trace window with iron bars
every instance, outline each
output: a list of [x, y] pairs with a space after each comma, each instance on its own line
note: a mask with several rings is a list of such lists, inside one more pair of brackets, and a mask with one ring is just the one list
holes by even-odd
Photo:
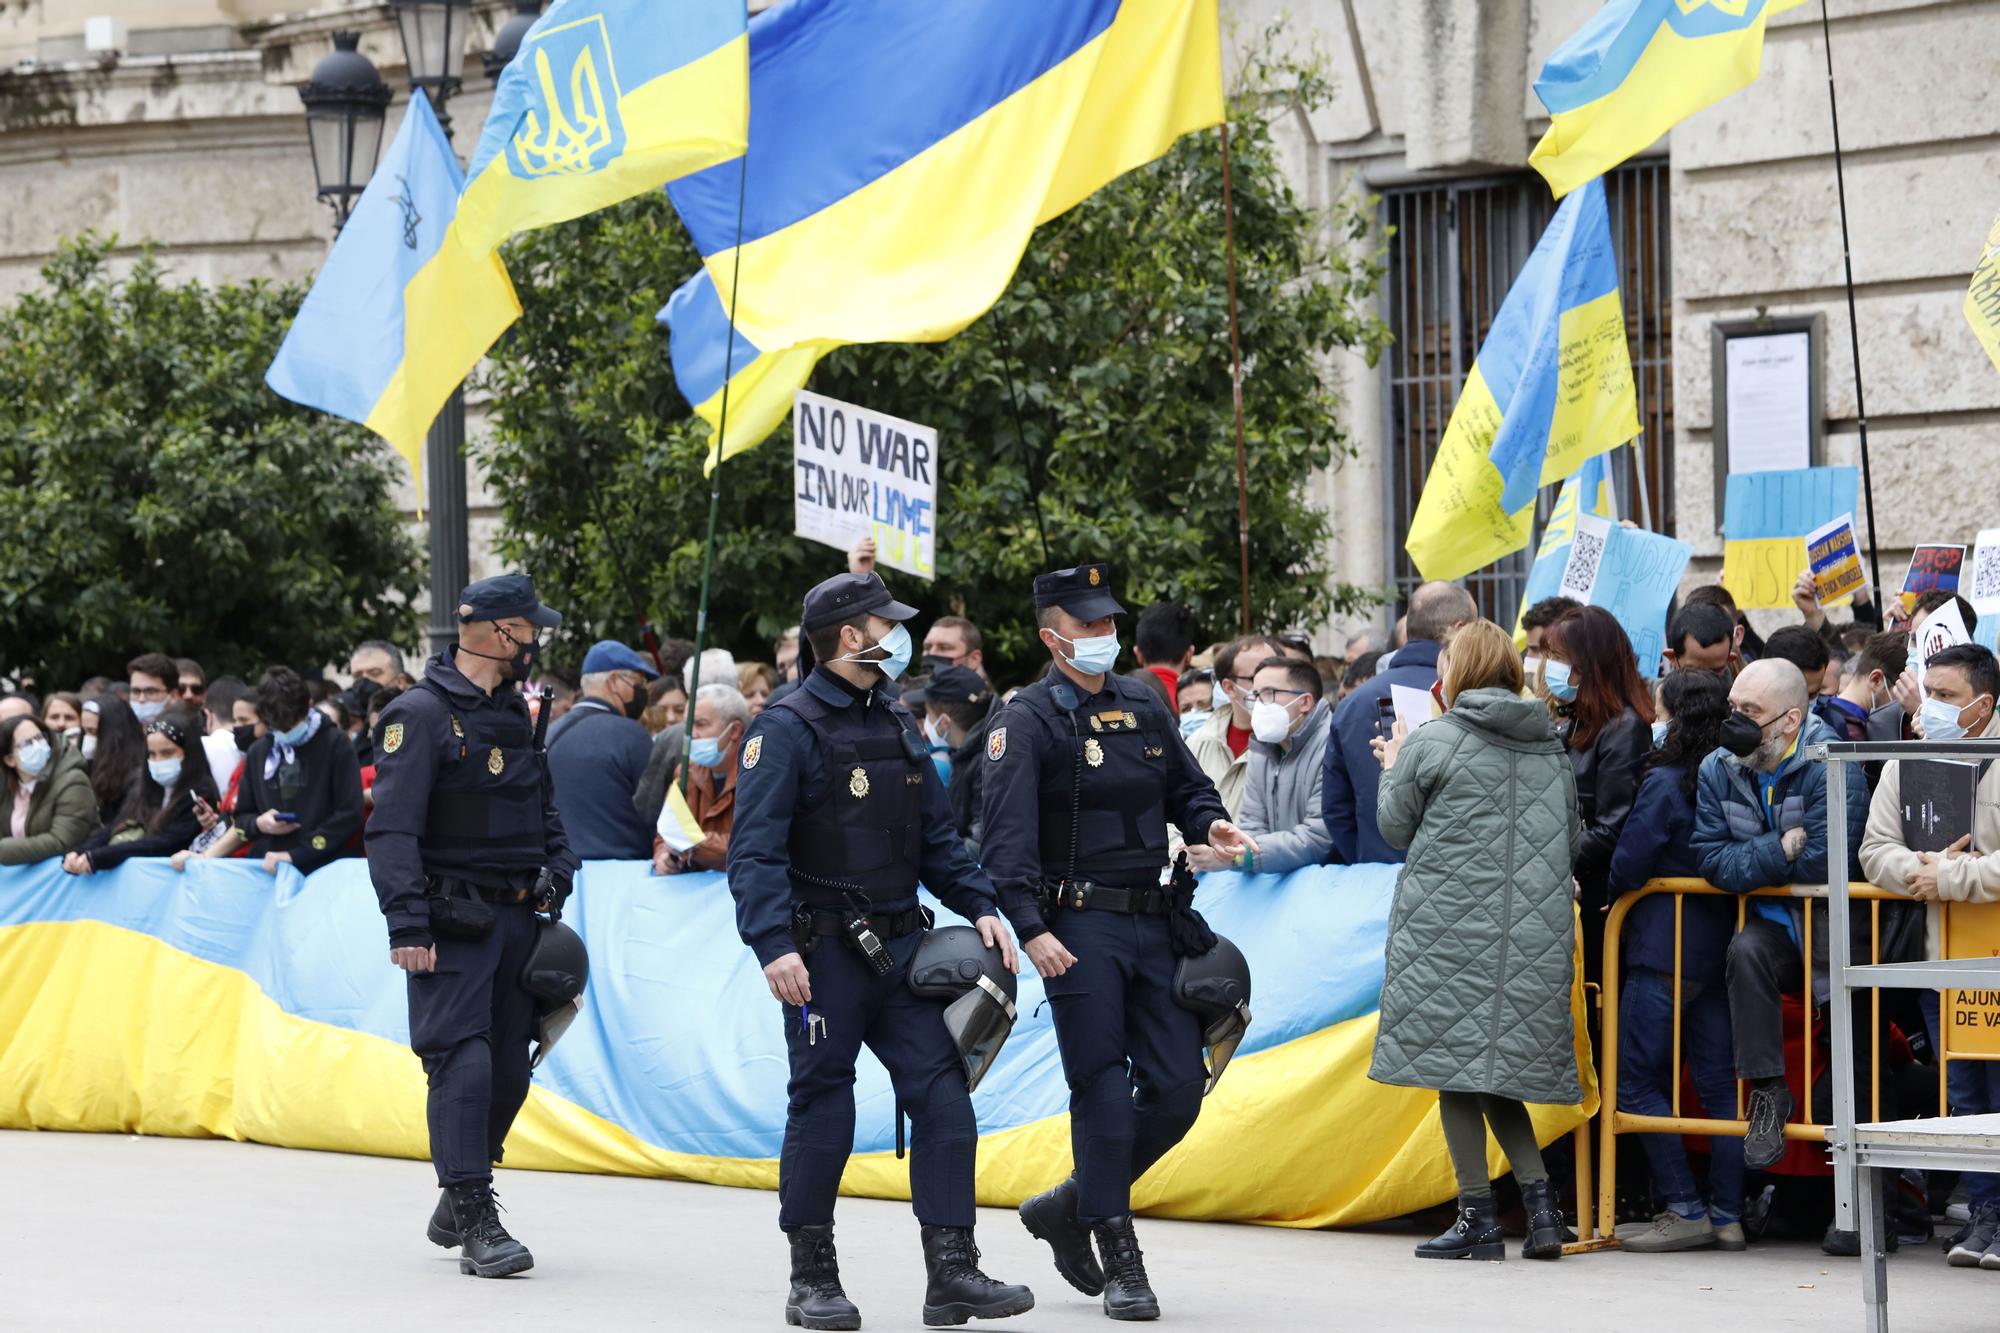
[[[1514, 176], [1390, 188], [1380, 192], [1380, 218], [1389, 235], [1382, 308], [1395, 340], [1383, 359], [1386, 506], [1390, 536], [1387, 576], [1400, 605], [1422, 580], [1402, 545], [1444, 430], [1475, 356], [1510, 287], [1557, 207], [1540, 176], [1523, 173]], [[1605, 182], [1642, 430], [1640, 450], [1622, 446], [1608, 455], [1620, 515], [1670, 535], [1674, 530], [1672, 324], [1668, 168], [1664, 158], [1631, 163], [1606, 175]], [[1558, 491], [1551, 485], [1538, 496], [1535, 536], [1528, 546], [1465, 579], [1484, 616], [1511, 627], [1542, 525]]]

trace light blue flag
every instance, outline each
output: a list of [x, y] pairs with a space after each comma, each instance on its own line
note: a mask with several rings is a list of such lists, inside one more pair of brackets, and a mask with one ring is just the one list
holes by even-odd
[[[397, 133], [314, 283], [265, 377], [270, 389], [289, 399], [364, 424], [391, 442], [417, 472], [425, 434], [446, 398], [521, 310], [498, 254], [473, 255], [450, 234], [463, 177], [426, 97], [412, 97]], [[437, 313], [413, 339], [407, 309], [421, 301]]]
[[1607, 455], [1597, 455], [1587, 460], [1578, 472], [1564, 482], [1541, 537], [1522, 595], [1515, 628], [1516, 639], [1526, 646], [1520, 620], [1525, 611], [1541, 600], [1556, 595], [1575, 534], [1577, 516], [1583, 512], [1612, 519], [1618, 518], [1614, 491], [1611, 483]]

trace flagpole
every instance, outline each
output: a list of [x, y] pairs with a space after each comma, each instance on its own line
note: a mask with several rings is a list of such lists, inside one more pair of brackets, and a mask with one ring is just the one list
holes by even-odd
[[1220, 126], [1225, 220], [1225, 241], [1237, 484], [1238, 496], [1238, 530], [1241, 578], [1241, 632], [1247, 635], [1251, 632], [1250, 536], [1247, 493], [1247, 465], [1242, 386], [1243, 382], [1237, 294], [1237, 270], [1234, 240], [1232, 175], [1229, 128], [1226, 111]]
[[684, 756], [690, 751], [695, 714], [695, 694], [700, 687], [701, 658], [705, 647], [711, 582], [719, 519], [721, 468], [727, 441], [726, 430], [736, 333], [735, 319], [739, 289], [748, 159], [747, 154], [741, 159], [736, 236], [732, 266], [732, 280], [725, 340], [725, 366], [719, 418], [714, 437], [717, 456], [711, 475], [711, 494], [698, 609], [694, 656], [691, 664], [680, 783], [684, 797], [688, 793], [691, 767]]
[[1831, 125], [1842, 241], [1846, 301], [1854, 372], [1860, 457], [1870, 549], [1870, 570], [1876, 597], [1884, 596], [1879, 564], [1867, 428], [1850, 246], [1848, 217], [1844, 186], [1844, 168], [1840, 141], [1827, 0], [1821, 0], [1823, 42], [1825, 53]]
[[1654, 531], [1645, 460], [1642, 445], [1643, 436], [1635, 436], [1629, 444], [1633, 454], [1634, 476], [1638, 492], [1642, 527], [1648, 531]]

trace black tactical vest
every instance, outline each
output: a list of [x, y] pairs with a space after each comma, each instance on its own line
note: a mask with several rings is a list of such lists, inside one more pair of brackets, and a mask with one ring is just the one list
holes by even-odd
[[537, 870], [546, 862], [542, 768], [533, 747], [533, 729], [525, 707], [484, 707], [463, 711], [448, 692], [426, 680], [417, 682], [444, 703], [450, 735], [447, 759], [440, 765], [430, 796], [421, 853], [427, 873], [448, 874], [487, 870]]
[[[1018, 697], [1052, 720], [1061, 761], [1043, 764], [1039, 796], [1040, 853], [1045, 874], [1128, 887], [1151, 887], [1167, 862], [1166, 807], [1167, 745], [1180, 743], [1164, 731], [1164, 715], [1158, 707], [1111, 690], [1065, 711], [1054, 689], [1045, 680], [1029, 687]], [[1075, 834], [1072, 871], [1072, 828]]]
[[811, 728], [826, 772], [827, 790], [818, 802], [794, 813], [788, 847], [796, 896], [802, 901], [835, 907], [844, 901], [839, 885], [852, 886], [873, 902], [888, 902], [915, 894], [921, 869], [924, 771], [931, 763], [921, 742], [912, 747], [903, 738], [917, 732], [879, 695], [870, 706], [831, 707], [809, 690], [800, 688], [769, 707], [789, 709]]

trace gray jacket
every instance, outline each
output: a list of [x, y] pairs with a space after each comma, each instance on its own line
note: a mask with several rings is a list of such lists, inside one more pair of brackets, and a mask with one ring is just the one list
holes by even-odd
[[1280, 874], [1327, 861], [1332, 842], [1321, 809], [1322, 774], [1332, 712], [1331, 702], [1321, 698], [1287, 747], [1252, 741], [1248, 777], [1236, 823], [1259, 844], [1252, 869], [1260, 872]]
[[1385, 976], [1370, 1078], [1388, 1084], [1493, 1094], [1533, 1103], [1571, 1105], [1581, 1099], [1571, 1008], [1576, 930], [1571, 870], [1582, 837], [1574, 774], [1544, 704], [1496, 688], [1462, 692], [1449, 712], [1408, 737], [1378, 790], [1377, 816], [1382, 835], [1392, 846], [1408, 848], [1389, 919]]

